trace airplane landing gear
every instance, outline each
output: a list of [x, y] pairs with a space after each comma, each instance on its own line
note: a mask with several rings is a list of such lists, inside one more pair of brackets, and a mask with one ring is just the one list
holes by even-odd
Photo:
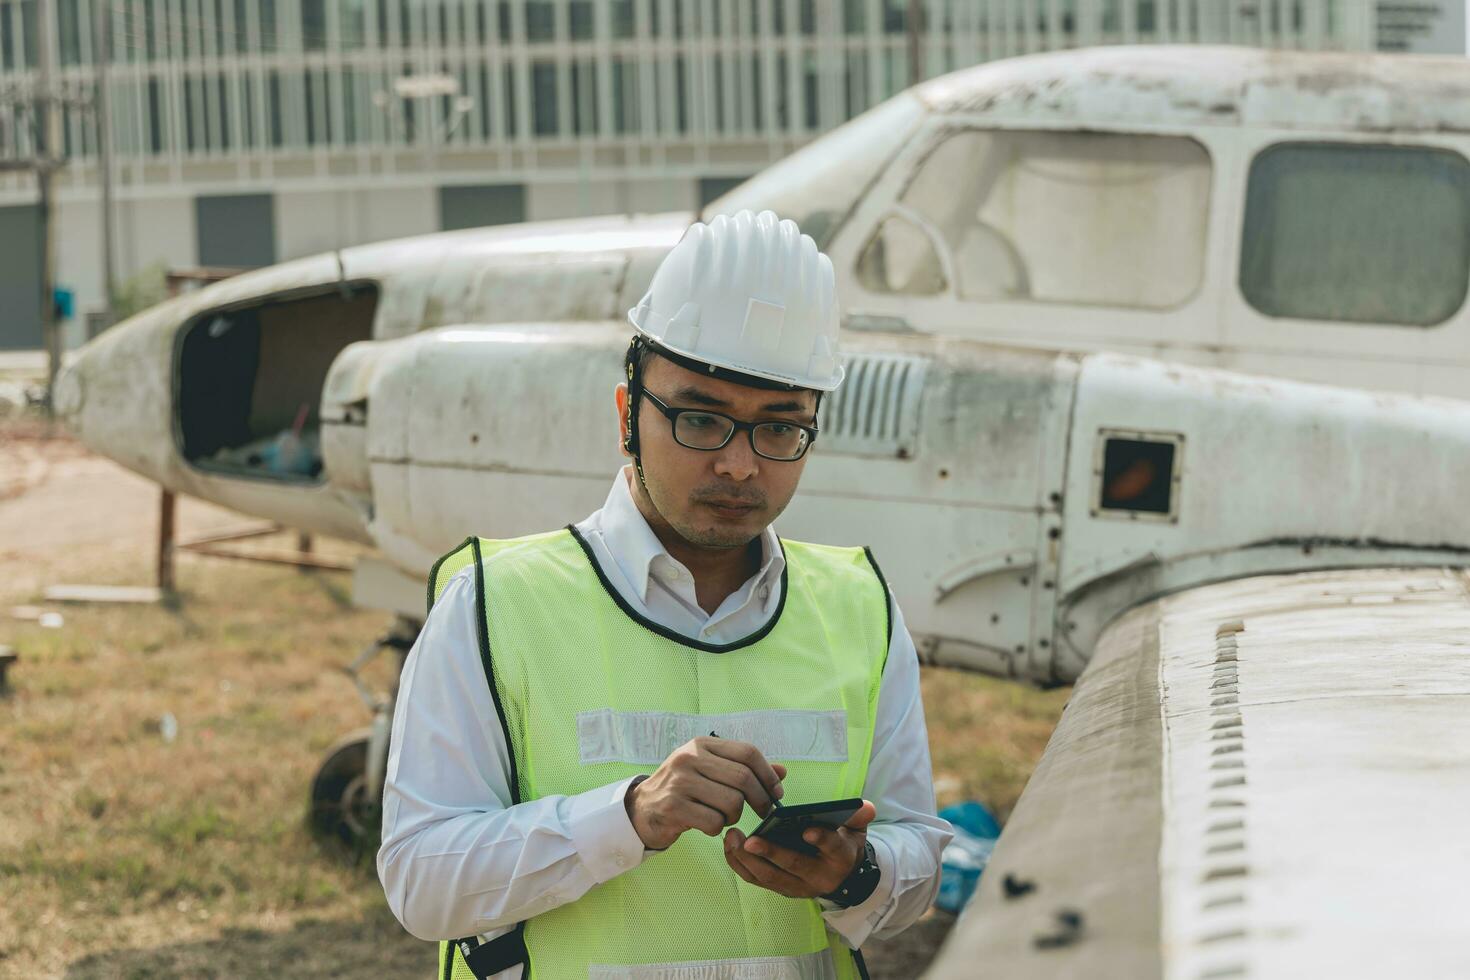
[[[371, 726], [347, 734], [328, 750], [312, 781], [309, 823], [313, 832], [322, 838], [338, 840], [355, 849], [375, 848], [380, 838], [382, 791], [399, 674], [420, 628], [420, 623], [400, 616], [385, 634], [371, 644], [343, 670], [358, 689], [358, 693], [373, 715]], [[361, 678], [361, 670], [383, 650], [392, 651], [397, 661], [390, 690], [385, 694], [373, 691]]]

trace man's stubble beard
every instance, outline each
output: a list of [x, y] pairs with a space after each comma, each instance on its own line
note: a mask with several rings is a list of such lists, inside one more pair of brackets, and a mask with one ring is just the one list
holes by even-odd
[[763, 515], [770, 518], [754, 533], [742, 529], [715, 527], [704, 529], [684, 521], [671, 519], [666, 510], [658, 505], [653, 488], [657, 483], [640, 485], [636, 473], [634, 477], [635, 492], [643, 497], [651, 508], [665, 524], [691, 546], [719, 550], [733, 550], [747, 547], [776, 519], [777, 514], [763, 514], [769, 508], [769, 501], [763, 493], [752, 494], [715, 487], [701, 488], [692, 492], [686, 500], [692, 510], [698, 510], [700, 497], [744, 500], [761, 505]]

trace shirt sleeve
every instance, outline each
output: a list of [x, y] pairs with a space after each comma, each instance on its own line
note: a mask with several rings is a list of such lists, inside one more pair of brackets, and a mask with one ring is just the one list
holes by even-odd
[[646, 853], [623, 805], [630, 779], [572, 796], [556, 795], [513, 805], [509, 784], [509, 749], [480, 658], [473, 568], [456, 573], [433, 608], [407, 658], [401, 674], [385, 776], [382, 837], [376, 865], [390, 908], [408, 932], [424, 940], [440, 940], [502, 933], [520, 921], [577, 899], [593, 887], [639, 865]]
[[874, 803], [877, 815], [867, 831], [881, 872], [878, 887], [863, 903], [844, 909], [819, 900], [826, 923], [854, 949], [868, 939], [894, 936], [917, 920], [933, 901], [939, 886], [941, 852], [954, 835], [950, 824], [936, 815], [930, 756], [920, 690], [918, 656], [895, 599], [889, 595], [893, 629], [876, 711], [873, 747], [862, 797]]

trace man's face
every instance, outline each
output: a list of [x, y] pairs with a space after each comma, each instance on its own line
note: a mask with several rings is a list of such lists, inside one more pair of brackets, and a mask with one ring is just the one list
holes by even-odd
[[[676, 533], [693, 545], [720, 549], [744, 547], [783, 512], [797, 487], [807, 456], [795, 461], [774, 461], [754, 453], [748, 432], [738, 430], [724, 447], [710, 452], [688, 448], [675, 441], [670, 421], [648, 399], [639, 399], [639, 445], [648, 502]], [[749, 422], [775, 421], [814, 424], [817, 399], [815, 391], [778, 391], [757, 389], [695, 373], [659, 356], [649, 359], [643, 372], [644, 388], [672, 408], [701, 409]], [[628, 412], [626, 386], [619, 386], [617, 400], [623, 432], [627, 432]]]

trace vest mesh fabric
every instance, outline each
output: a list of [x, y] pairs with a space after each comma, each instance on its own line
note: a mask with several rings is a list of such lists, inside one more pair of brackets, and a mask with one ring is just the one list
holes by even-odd
[[[881, 579], [863, 551], [783, 541], [787, 561], [783, 604], [765, 633], [723, 648], [702, 648], [626, 611], [584, 546], [569, 530], [509, 541], [471, 540], [441, 561], [430, 584], [432, 597], [480, 551], [485, 619], [482, 646], [515, 764], [518, 801], [580, 793], [658, 768], [648, 760], [584, 762], [577, 718], [601, 711], [704, 716], [764, 710], [838, 712], [845, 718], [846, 761], [810, 761], [767, 754], [788, 767], [783, 802], [788, 805], [860, 796], [866, 778], [879, 686], [888, 646], [888, 597]], [[789, 899], [740, 880], [725, 863], [721, 840], [692, 830], [636, 868], [595, 887], [577, 900], [536, 914], [526, 924], [530, 979], [587, 978], [591, 964], [675, 963], [802, 955], [831, 948], [840, 980], [858, 978], [852, 955], [826, 927], [815, 901]], [[456, 948], [442, 944], [440, 973], [460, 980], [473, 977]], [[748, 834], [760, 818], [747, 807], [738, 826]]]

